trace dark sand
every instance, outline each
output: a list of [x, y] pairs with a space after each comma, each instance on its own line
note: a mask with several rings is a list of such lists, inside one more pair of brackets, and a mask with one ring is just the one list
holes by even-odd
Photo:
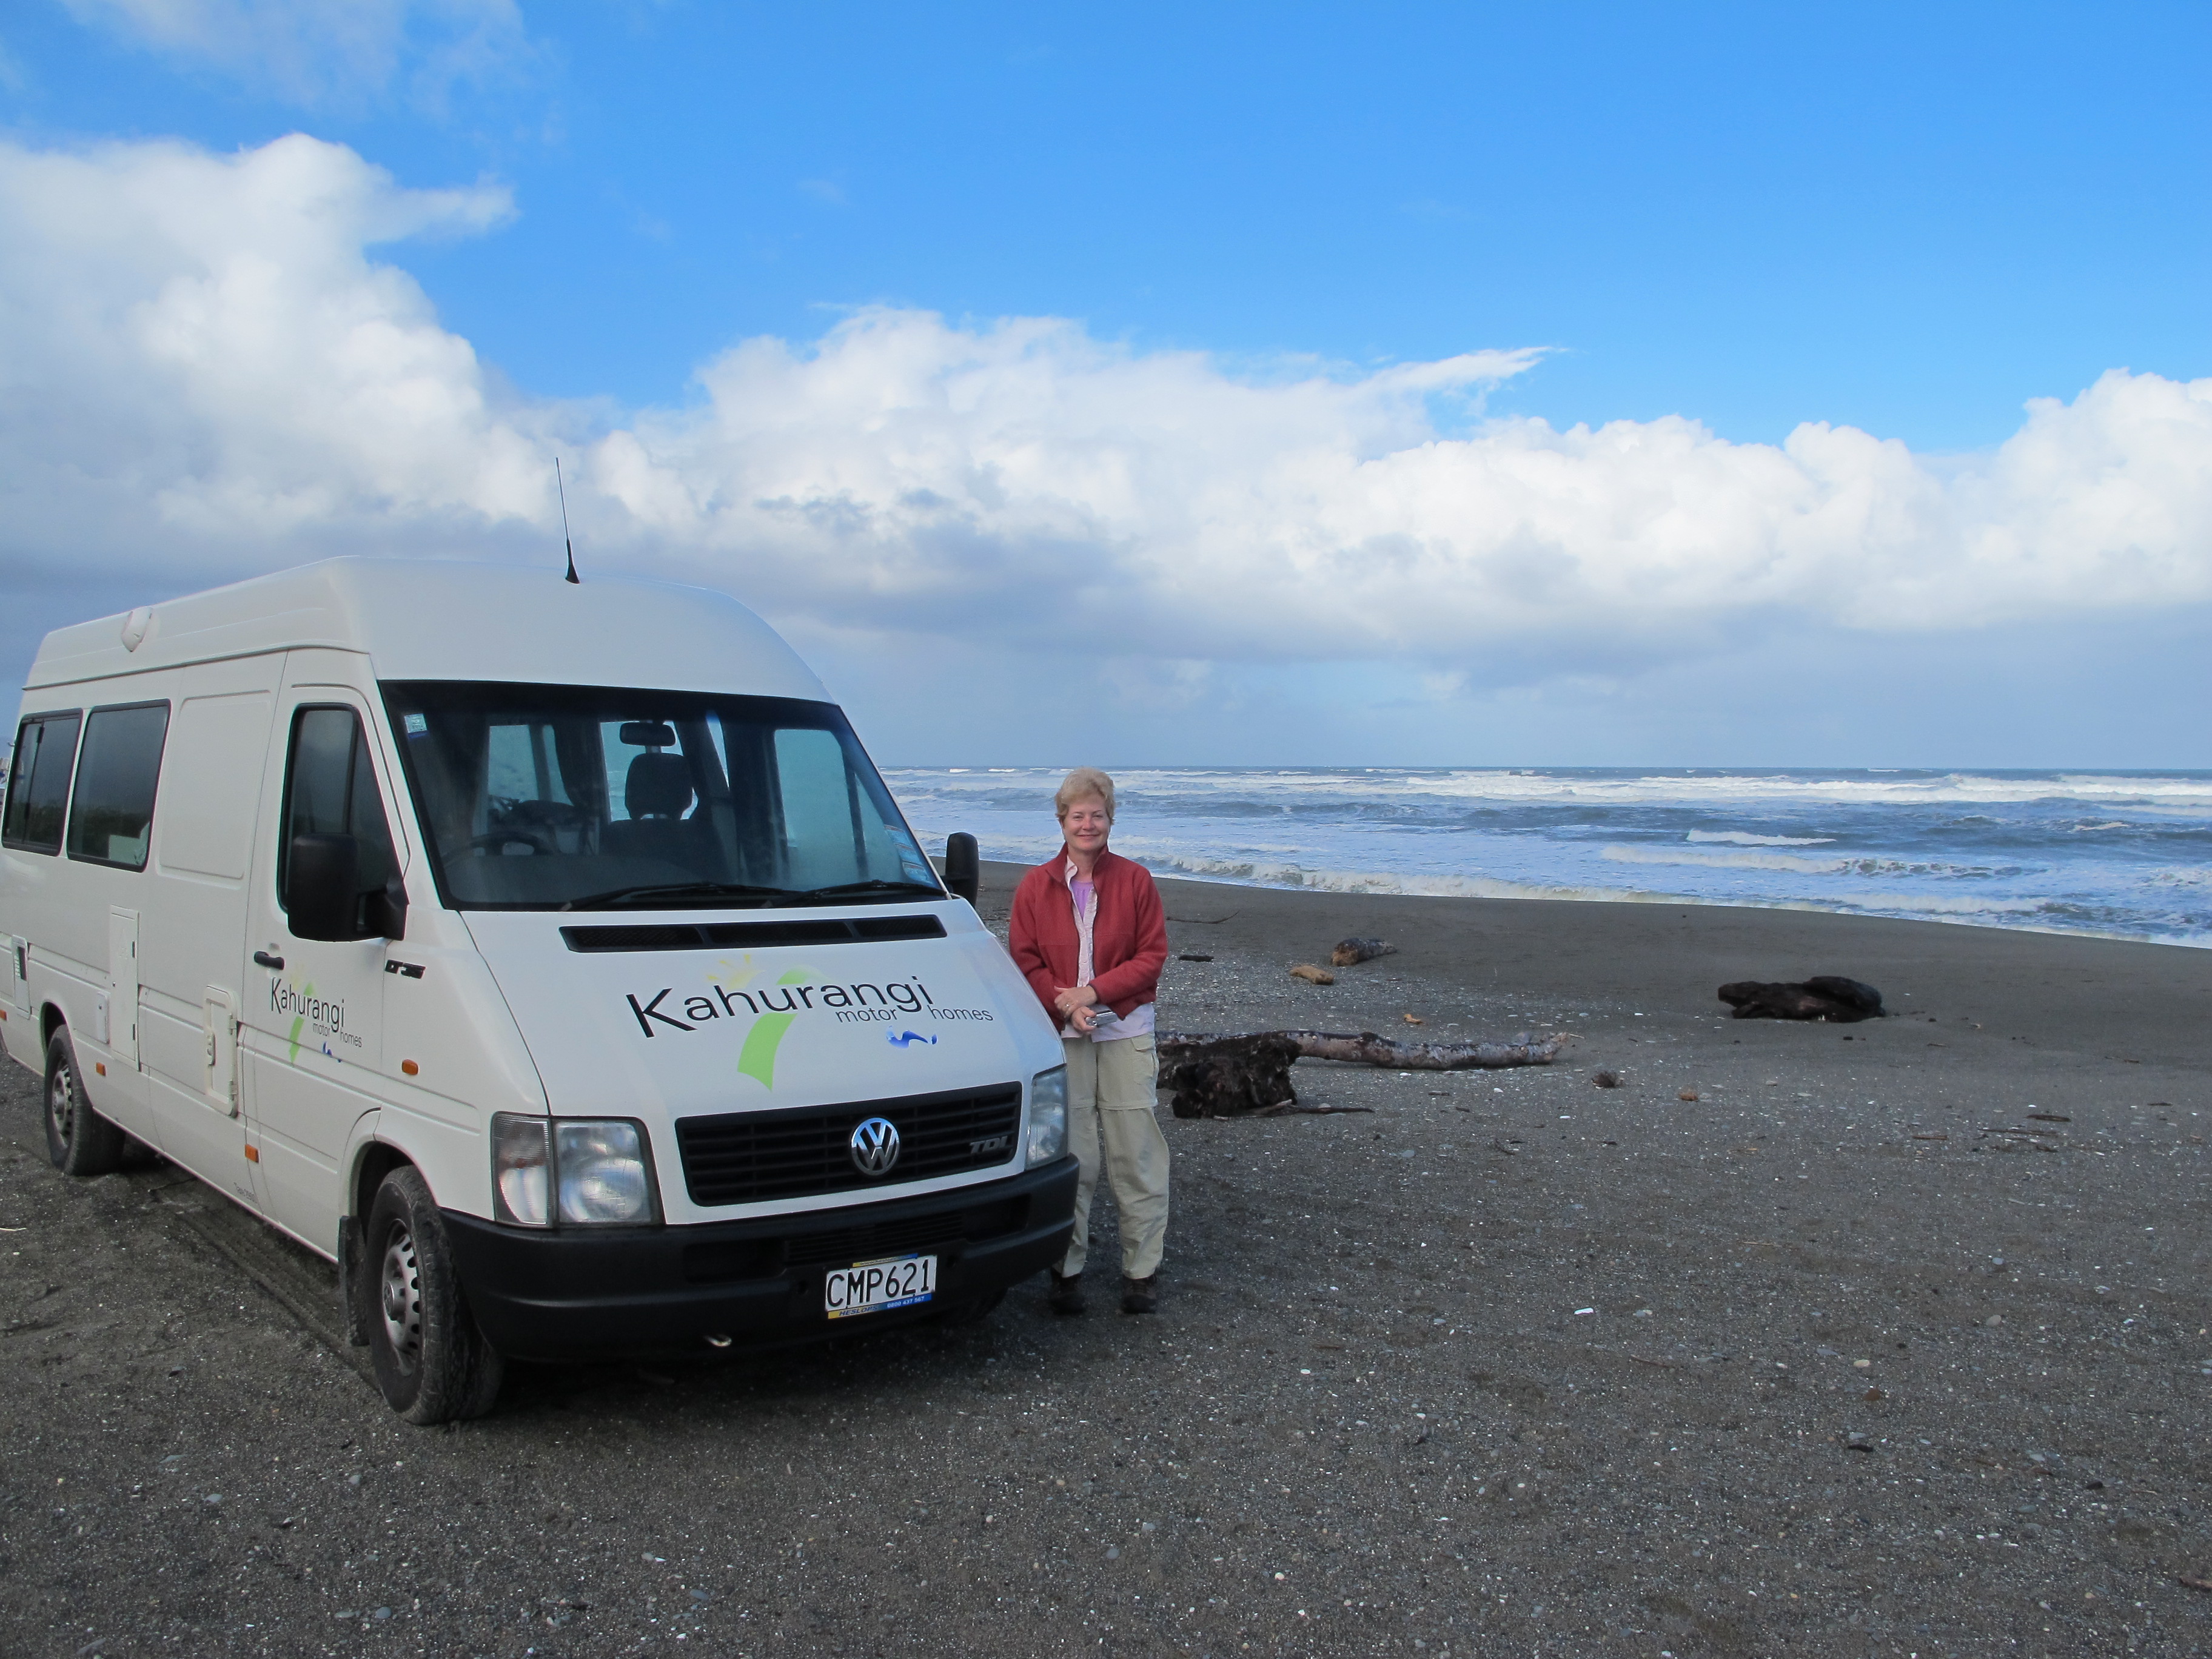
[[[1559, 1064], [1517, 1073], [1401, 1073], [1302, 1063], [1300, 1094], [1373, 1115], [1167, 1124], [1177, 1182], [1161, 1314], [1054, 1321], [1025, 1286], [980, 1331], [926, 1330], [791, 1358], [517, 1373], [496, 1418], [449, 1431], [407, 1430], [313, 1334], [327, 1276], [194, 1183], [163, 1169], [76, 1184], [46, 1166], [28, 1073], [0, 1072], [2, 1236], [0, 1651], [775, 1654], [2184, 1654], [2212, 1647], [2212, 1577], [2203, 1407], [2212, 1384], [2204, 1189], [2212, 951], [1779, 911], [1349, 897], [1169, 883], [1172, 963], [1162, 1025], [1182, 1030], [1303, 1026], [1450, 1037], [1572, 1029]], [[1902, 1016], [1849, 1028], [1730, 1021], [1711, 993], [1722, 981], [1830, 973], [1875, 983]], [[1285, 973], [1355, 932], [1404, 947], [1315, 989]], [[1002, 920], [1011, 870], [994, 866], [984, 912]]]

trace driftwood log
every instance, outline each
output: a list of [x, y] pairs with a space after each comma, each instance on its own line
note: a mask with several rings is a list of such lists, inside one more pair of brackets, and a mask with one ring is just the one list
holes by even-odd
[[1881, 993], [1874, 987], [1844, 977], [1822, 975], [1801, 983], [1739, 981], [1720, 986], [1717, 998], [1731, 1006], [1735, 1018], [1767, 1018], [1850, 1023], [1884, 1016]]
[[1290, 1080], [1290, 1067], [1300, 1058], [1328, 1060], [1401, 1070], [1493, 1069], [1550, 1064], [1567, 1041], [1564, 1035], [1510, 1043], [1400, 1043], [1370, 1033], [1347, 1034], [1295, 1030], [1263, 1033], [1213, 1035], [1162, 1033], [1155, 1039], [1161, 1064], [1160, 1086], [1174, 1091], [1171, 1109], [1182, 1117], [1239, 1116], [1284, 1112], [1359, 1109], [1300, 1107]]
[[1353, 1034], [1288, 1030], [1250, 1035], [1211, 1035], [1159, 1034], [1155, 1042], [1163, 1060], [1173, 1060], [1201, 1046], [1252, 1042], [1262, 1037], [1286, 1039], [1295, 1045], [1296, 1057], [1336, 1060], [1400, 1070], [1498, 1069], [1550, 1064], [1569, 1040], [1564, 1033], [1510, 1042], [1401, 1043], [1370, 1032]]
[[1173, 1091], [1171, 1110], [1181, 1118], [1243, 1116], [1285, 1109], [1297, 1103], [1289, 1070], [1298, 1057], [1297, 1042], [1281, 1033], [1192, 1040], [1165, 1036], [1158, 1040], [1160, 1086]]

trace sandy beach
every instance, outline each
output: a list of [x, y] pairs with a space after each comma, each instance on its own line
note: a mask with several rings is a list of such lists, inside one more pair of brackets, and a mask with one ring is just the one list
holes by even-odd
[[[763, 1653], [1638, 1655], [2194, 1653], [2212, 1629], [2204, 1403], [2212, 1382], [2204, 1218], [2212, 953], [2166, 946], [1771, 910], [1364, 897], [1163, 882], [1176, 952], [1164, 988], [1164, 1030], [1303, 1027], [1443, 1038], [1571, 1030], [1558, 1064], [1506, 1073], [1406, 1073], [1301, 1062], [1299, 1095], [1369, 1114], [1166, 1124], [1176, 1184], [1160, 1314], [1054, 1320], [1025, 1285], [987, 1323], [722, 1364], [517, 1370], [496, 1417], [446, 1433], [396, 1425], [317, 1322], [328, 1275], [170, 1169], [70, 1183], [46, 1165], [29, 1073], [7, 1068], [0, 1206], [9, 1334], [0, 1351], [8, 1508], [0, 1647], [20, 1652], [300, 1651], [387, 1642], [434, 1654]], [[1722, 981], [1826, 973], [1873, 982], [1898, 1016], [1850, 1027], [1733, 1021], [1712, 993]], [[1401, 947], [1316, 988], [1286, 974], [1355, 933]], [[989, 866], [981, 909], [1001, 926], [1015, 869]]]

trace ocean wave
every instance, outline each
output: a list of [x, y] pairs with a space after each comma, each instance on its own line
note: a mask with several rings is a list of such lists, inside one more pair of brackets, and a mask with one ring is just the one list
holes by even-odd
[[1708, 831], [1693, 830], [1687, 832], [1685, 839], [1691, 843], [1723, 843], [1750, 847], [1808, 846], [1831, 843], [1837, 838], [1831, 836], [1763, 836], [1738, 831]]
[[[1215, 882], [1354, 893], [1739, 905], [1937, 920], [2201, 945], [2212, 937], [2212, 775], [1645, 771], [1507, 769], [1152, 769], [1119, 770], [1122, 809], [1114, 846], [1162, 873]], [[885, 777], [934, 851], [951, 829], [977, 833], [988, 859], [1037, 862], [1060, 845], [1050, 799], [1063, 775], [1058, 768], [890, 769]]]
[[[1158, 794], [1194, 803], [1241, 797], [1273, 805], [1289, 796], [1300, 805], [1349, 798], [1367, 804], [1424, 799], [1464, 803], [1680, 805], [1686, 807], [1920, 805], [2017, 805], [2070, 802], [2212, 813], [2212, 775], [2177, 773], [2137, 775], [2034, 773], [2009, 775], [1967, 772], [1418, 769], [1132, 769], [1115, 773], [1121, 793]], [[1036, 768], [962, 774], [956, 793], [1001, 788], [1020, 778], [1048, 796], [1064, 775], [1060, 768]], [[887, 775], [904, 783], [950, 778], [945, 770], [889, 769]]]
[[1702, 853], [1670, 848], [1610, 845], [1602, 848], [1599, 856], [1611, 862], [1662, 866], [1782, 871], [1807, 874], [1830, 875], [1844, 873], [1852, 861], [1840, 858], [1815, 859], [1774, 852], [1751, 851]]
[[1814, 858], [1770, 851], [1701, 852], [1666, 846], [1608, 845], [1598, 855], [1610, 862], [1710, 868], [1764, 870], [1814, 875], [1851, 875], [1892, 878], [1911, 876], [1933, 879], [1984, 879], [2008, 872], [1988, 866], [1868, 856]]
[[2147, 872], [2140, 878], [2144, 885], [2182, 887], [2212, 890], [2212, 866], [2185, 866]]
[[1337, 893], [1418, 896], [1534, 899], [1629, 902], [1679, 902], [1680, 896], [1613, 887], [1528, 883], [1481, 876], [1319, 869], [1200, 856], [1147, 854], [1140, 851], [1133, 855], [1154, 873], [1229, 884]]

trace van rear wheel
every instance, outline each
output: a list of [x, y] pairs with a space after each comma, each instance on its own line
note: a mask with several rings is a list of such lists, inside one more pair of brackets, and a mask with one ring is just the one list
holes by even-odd
[[71, 1176], [89, 1177], [111, 1173], [121, 1165], [125, 1143], [124, 1132], [95, 1112], [86, 1096], [67, 1030], [64, 1026], [57, 1030], [47, 1045], [44, 1117], [50, 1158], [57, 1169]]
[[420, 1425], [480, 1417], [493, 1409], [503, 1376], [502, 1358], [482, 1335], [463, 1294], [440, 1212], [423, 1177], [411, 1166], [400, 1166], [385, 1177], [370, 1207], [359, 1272], [355, 1276], [358, 1324], [368, 1332], [375, 1378], [388, 1403], [404, 1418]]

